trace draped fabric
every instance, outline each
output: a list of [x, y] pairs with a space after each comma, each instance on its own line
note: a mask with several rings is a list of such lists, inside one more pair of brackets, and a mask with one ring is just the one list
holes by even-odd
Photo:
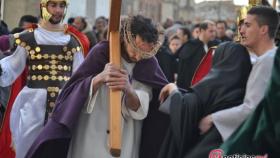
[[207, 75], [211, 68], [212, 64], [212, 60], [215, 49], [216, 48], [210, 48], [207, 53], [203, 58], [197, 68], [197, 70], [196, 70], [192, 79], [191, 86], [195, 84], [205, 77]]
[[193, 40], [191, 40], [187, 42], [179, 48], [177, 52], [178, 54], [179, 59], [178, 66], [178, 74], [177, 83], [178, 87], [185, 89], [189, 88], [191, 86], [191, 82], [194, 74], [199, 64], [206, 53], [204, 49], [204, 45], [203, 42], [197, 39]]
[[178, 64], [175, 57], [170, 51], [167, 46], [163, 45], [158, 51], [156, 55], [156, 57], [162, 70], [169, 82], [174, 82], [175, 80], [175, 76], [174, 78], [176, 71], [177, 73], [177, 68]]
[[81, 46], [83, 50], [84, 56], [87, 56], [88, 53], [90, 48], [90, 42], [86, 35], [77, 30], [76, 28], [70, 25], [67, 25], [67, 28], [66, 33], [68, 33], [75, 37], [77, 39]]
[[198, 141], [200, 135], [198, 127], [199, 121], [205, 116], [219, 110], [236, 106], [242, 103], [245, 92], [246, 84], [251, 68], [251, 64], [248, 52], [247, 52], [246, 48], [236, 43], [229, 42], [224, 44], [223, 44], [216, 49], [211, 70], [200, 82], [193, 86], [189, 92], [182, 95], [181, 93], [177, 92], [171, 97], [170, 114], [170, 129], [165, 138], [164, 143], [159, 154], [158, 158], [172, 158], [176, 157], [180, 158], [186, 155]]
[[275, 58], [274, 65], [272, 72], [271, 80], [268, 87], [264, 97], [254, 112], [243, 124], [221, 147], [225, 155], [239, 154], [256, 155], [261, 155], [268, 154], [268, 158], [275, 158], [279, 157], [280, 153], [280, 120], [279, 113], [280, 109], [279, 105], [280, 91], [280, 49], [278, 48]]
[[19, 92], [21, 91], [25, 84], [26, 76], [26, 71], [27, 73], [26, 69], [16, 80], [13, 84], [11, 88], [9, 100], [7, 106], [4, 117], [3, 122], [1, 126], [0, 133], [0, 154], [2, 158], [2, 156], [5, 158], [15, 158], [15, 152], [12, 145], [12, 140], [10, 126], [10, 113], [15, 99]]

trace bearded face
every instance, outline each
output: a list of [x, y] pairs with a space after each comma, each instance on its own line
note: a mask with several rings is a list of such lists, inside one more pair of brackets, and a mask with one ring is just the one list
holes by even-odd
[[60, 23], [63, 19], [64, 18], [67, 5], [67, 2], [64, 0], [49, 0], [51, 1], [47, 1], [41, 2], [41, 11], [42, 17], [45, 21], [49, 21], [52, 24], [56, 24]]

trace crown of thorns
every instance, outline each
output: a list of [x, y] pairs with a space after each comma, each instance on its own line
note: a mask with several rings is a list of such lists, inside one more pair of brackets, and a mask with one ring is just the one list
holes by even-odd
[[163, 42], [164, 37], [163, 36], [163, 31], [161, 31], [159, 27], [157, 29], [159, 34], [158, 39], [155, 43], [151, 51], [146, 51], [141, 49], [136, 45], [135, 40], [136, 35], [133, 34], [131, 30], [132, 17], [129, 17], [124, 20], [124, 26], [123, 30], [124, 40], [125, 40], [131, 45], [134, 50], [141, 54], [141, 56], [143, 59], [147, 59], [152, 57], [157, 53]]

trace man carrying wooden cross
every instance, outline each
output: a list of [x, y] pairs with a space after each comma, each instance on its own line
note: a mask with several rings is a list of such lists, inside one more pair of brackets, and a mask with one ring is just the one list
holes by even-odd
[[43, 130], [29, 151], [27, 157], [38, 157], [43, 158], [47, 157], [56, 158], [111, 158], [108, 146], [108, 101], [109, 103], [108, 93], [109, 89], [122, 90], [122, 104], [121, 108], [122, 116], [122, 133], [121, 158], [137, 158], [140, 140], [142, 121], [147, 115], [149, 107], [149, 102], [152, 97], [152, 88], [160, 88], [167, 83], [167, 81], [160, 68], [157, 61], [154, 56], [160, 46], [159, 36], [159, 32], [151, 20], [139, 15], [124, 19], [121, 29], [121, 69], [113, 64], [109, 63], [109, 45], [108, 41], [99, 42], [91, 51], [86, 59], [64, 88], [58, 98], [55, 109], [52, 116]]

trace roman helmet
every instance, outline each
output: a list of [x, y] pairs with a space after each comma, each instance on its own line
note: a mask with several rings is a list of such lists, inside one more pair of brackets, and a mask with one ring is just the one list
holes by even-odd
[[[49, 21], [49, 19], [50, 19], [52, 15], [47, 11], [47, 3], [51, 1], [56, 2], [65, 2], [67, 7], [68, 3], [69, 4], [68, 0], [41, 0], [40, 5], [41, 18], [44, 20]], [[66, 14], [66, 10], [67, 10], [66, 8], [64, 12], [64, 18]]]
[[[241, 7], [238, 13], [237, 20], [237, 25], [239, 26], [243, 23], [245, 18], [246, 18], [247, 14], [247, 13], [251, 8], [255, 6], [260, 5], [262, 4], [262, 0], [249, 0], [249, 2], [248, 6], [245, 6]], [[241, 36], [240, 35], [239, 30], [237, 30], [237, 37], [235, 37], [235, 41], [239, 41], [238, 42], [241, 40]]]
[[247, 16], [247, 12], [253, 7], [255, 6], [262, 5], [263, 1], [262, 3], [262, 0], [249, 0], [249, 2], [248, 6], [244, 6], [240, 8], [239, 13], [237, 19], [237, 24], [238, 24], [243, 21], [246, 17]]

